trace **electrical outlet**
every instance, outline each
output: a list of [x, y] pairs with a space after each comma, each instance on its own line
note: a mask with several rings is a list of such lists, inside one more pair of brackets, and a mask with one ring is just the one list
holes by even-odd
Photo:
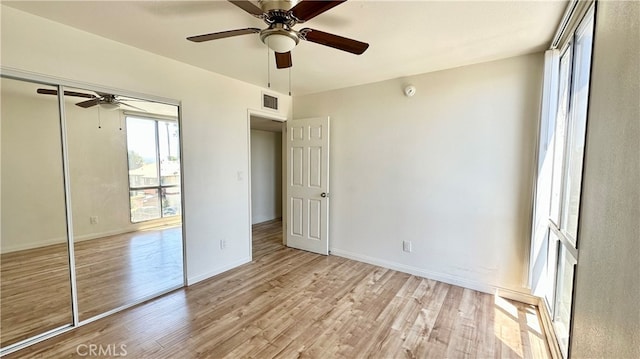
[[403, 251], [406, 252], [412, 252], [412, 242], [410, 241], [403, 241]]
[[98, 216], [90, 216], [90, 224], [94, 224], [94, 225], [99, 223], [99, 221]]
[[220, 242], [220, 249], [225, 249], [226, 247], [226, 239], [221, 239]]

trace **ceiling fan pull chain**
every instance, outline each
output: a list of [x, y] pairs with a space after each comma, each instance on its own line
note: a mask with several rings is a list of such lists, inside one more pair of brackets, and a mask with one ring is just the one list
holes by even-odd
[[101, 109], [98, 105], [98, 129], [101, 129]]
[[292, 94], [292, 88], [291, 84], [292, 86], [291, 75], [291, 71], [292, 67], [287, 68], [289, 69], [289, 74], [288, 72], [289, 78], [289, 96], [293, 95]]
[[270, 77], [270, 51], [268, 46], [267, 49], [267, 64], [268, 82], [268, 88], [272, 87], [271, 86]]
[[290, 117], [293, 118], [294, 108], [294, 101], [293, 103], [291, 84], [292, 83], [291, 78], [292, 69], [293, 68], [289, 67], [289, 90], [290, 102], [290, 107], [291, 111], [290, 113]]

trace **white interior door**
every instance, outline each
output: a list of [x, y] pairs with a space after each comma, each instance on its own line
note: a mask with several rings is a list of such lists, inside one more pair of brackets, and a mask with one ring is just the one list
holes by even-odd
[[328, 254], [329, 205], [329, 117], [287, 121], [287, 128], [287, 213], [286, 242], [287, 246], [326, 255]]

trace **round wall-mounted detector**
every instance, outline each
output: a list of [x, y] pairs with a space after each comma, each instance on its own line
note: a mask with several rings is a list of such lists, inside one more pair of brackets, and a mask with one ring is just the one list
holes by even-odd
[[416, 92], [416, 90], [415, 86], [411, 85], [409, 85], [404, 88], [404, 92], [405, 96], [410, 97], [414, 96]]

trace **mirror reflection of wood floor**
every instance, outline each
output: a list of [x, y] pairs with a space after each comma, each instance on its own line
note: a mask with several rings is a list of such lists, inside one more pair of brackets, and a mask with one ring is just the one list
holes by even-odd
[[345, 358], [367, 357], [376, 358], [462, 358], [550, 358], [535, 307], [486, 294], [335, 256], [322, 256], [281, 246], [281, 222], [277, 220], [254, 226], [254, 261], [189, 287], [181, 289], [7, 356], [13, 358], [32, 356], [55, 357], [72, 357], [92, 344], [126, 352], [127, 356], [137, 358], [270, 358], [274, 357]]
[[[182, 285], [183, 276], [182, 265], [182, 244], [181, 227], [166, 227], [162, 229], [147, 230], [83, 241], [75, 243], [76, 272], [78, 287], [78, 303], [80, 320], [84, 320], [113, 309], [142, 299], [156, 293]], [[71, 323], [72, 319], [67, 243], [2, 254], [0, 258], [0, 342], [4, 346]]]

